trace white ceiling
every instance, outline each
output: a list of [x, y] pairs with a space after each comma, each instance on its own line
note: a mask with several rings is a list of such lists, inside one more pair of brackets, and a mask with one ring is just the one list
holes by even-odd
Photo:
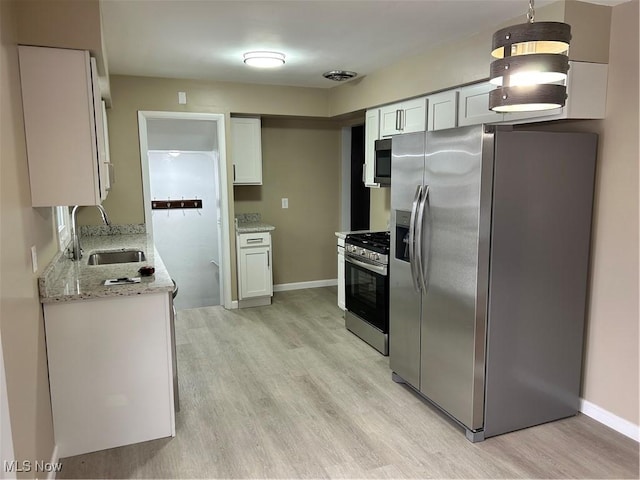
[[[409, 56], [450, 41], [476, 33], [523, 14], [527, 12], [527, 1], [520, 0], [262, 0], [101, 0], [105, 41], [110, 74], [116, 74], [317, 87], [333, 87], [339, 83], [321, 77], [323, 72], [335, 69], [353, 70], [362, 76], [393, 63], [399, 58]], [[242, 54], [252, 50], [278, 51], [286, 54], [286, 65], [277, 69], [257, 69], [243, 65]], [[618, 4], [628, 0], [595, 0], [590, 3]], [[555, 0], [539, 0], [535, 4], [539, 8]]]

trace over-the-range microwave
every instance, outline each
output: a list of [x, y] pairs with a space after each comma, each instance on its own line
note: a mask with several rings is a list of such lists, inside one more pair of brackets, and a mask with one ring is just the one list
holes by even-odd
[[386, 139], [377, 140], [375, 141], [374, 172], [374, 182], [378, 183], [382, 186], [391, 186], [391, 148], [392, 142], [391, 138], [384, 138]]

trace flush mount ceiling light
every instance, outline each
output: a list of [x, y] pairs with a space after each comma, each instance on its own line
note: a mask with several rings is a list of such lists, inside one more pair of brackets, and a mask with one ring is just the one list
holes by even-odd
[[353, 78], [357, 76], [356, 72], [340, 70], [333, 70], [323, 73], [323, 77], [335, 81], [342, 81], [347, 80]]
[[528, 23], [507, 27], [496, 32], [493, 37], [492, 56], [498, 59], [491, 63], [490, 74], [490, 81], [499, 87], [490, 93], [489, 108], [497, 112], [534, 111], [564, 107], [566, 100], [566, 78], [569, 67], [567, 54], [571, 37], [571, 26], [560, 22], [542, 22], [534, 23], [534, 0], [529, 0], [529, 9], [527, 15]]
[[284, 53], [263, 51], [251, 51], [253, 52], [248, 52], [243, 55], [243, 60], [245, 64], [255, 67], [262, 68], [272, 68], [282, 66], [285, 62], [285, 57]]

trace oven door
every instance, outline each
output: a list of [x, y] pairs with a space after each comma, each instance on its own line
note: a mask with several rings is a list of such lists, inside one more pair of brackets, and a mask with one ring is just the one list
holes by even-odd
[[384, 333], [388, 333], [389, 313], [388, 305], [389, 291], [389, 286], [386, 266], [370, 264], [345, 254], [345, 297], [346, 309], [355, 314]]

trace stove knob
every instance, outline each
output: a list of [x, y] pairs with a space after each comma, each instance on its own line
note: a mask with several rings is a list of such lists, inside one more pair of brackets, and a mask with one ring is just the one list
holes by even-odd
[[360, 253], [361, 255], [365, 256], [366, 254], [366, 250], [364, 249], [362, 249]]
[[371, 259], [374, 260], [379, 260], [380, 257], [378, 253], [375, 253], [371, 255]]

